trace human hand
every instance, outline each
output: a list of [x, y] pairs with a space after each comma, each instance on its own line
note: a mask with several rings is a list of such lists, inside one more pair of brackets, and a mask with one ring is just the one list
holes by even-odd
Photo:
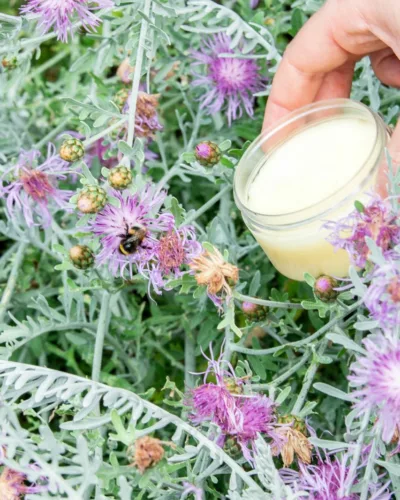
[[[271, 93], [266, 108], [263, 129], [268, 128], [288, 113], [298, 108], [322, 99], [349, 97], [350, 93], [355, 63], [365, 55], [369, 55], [376, 75], [385, 84], [400, 88], [400, 11], [399, 0], [327, 0], [323, 7], [306, 23], [286, 50], [273, 82]], [[400, 163], [400, 121], [393, 134], [389, 147], [389, 151], [395, 163]]]

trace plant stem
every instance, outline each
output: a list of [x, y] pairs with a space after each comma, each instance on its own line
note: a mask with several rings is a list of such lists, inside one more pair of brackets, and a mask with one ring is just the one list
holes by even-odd
[[52, 139], [60, 132], [64, 130], [70, 119], [66, 118], [67, 119], [64, 119], [53, 129], [44, 137], [37, 143], [33, 146], [33, 149], [39, 149], [46, 144]]
[[18, 276], [18, 272], [22, 262], [27, 244], [26, 242], [21, 242], [17, 251], [15, 255], [10, 275], [9, 276], [6, 287], [3, 293], [0, 303], [0, 323], [2, 323], [11, 299], [17, 280]]
[[303, 309], [302, 305], [300, 304], [288, 302], [281, 302], [266, 300], [259, 299], [252, 297], [244, 295], [238, 292], [235, 292], [234, 295], [235, 298], [243, 302], [250, 302], [254, 304], [265, 306], [272, 308], [296, 309]]
[[283, 374], [275, 379], [271, 383], [263, 384], [252, 384], [251, 387], [254, 391], [267, 390], [271, 388], [271, 386], [277, 386], [288, 379], [302, 367], [309, 359], [311, 355], [309, 351], [306, 351], [303, 355], [299, 361], [290, 368]]
[[195, 340], [193, 331], [186, 327], [185, 332], [185, 345], [184, 349], [185, 359], [185, 376], [184, 380], [186, 389], [194, 388], [194, 378], [192, 373], [196, 371], [195, 344]]
[[101, 306], [96, 335], [93, 364], [92, 369], [92, 379], [97, 382], [100, 380], [100, 376], [102, 361], [103, 353], [104, 339], [105, 335], [108, 330], [109, 323], [110, 319], [110, 305], [111, 295], [107, 291], [103, 291]]
[[[128, 131], [127, 142], [129, 146], [133, 146], [137, 100], [141, 76], [145, 44], [148, 26], [148, 21], [144, 18], [141, 22], [141, 26], [136, 59], [135, 70], [132, 83], [132, 88], [129, 105], [128, 126]], [[152, 4], [152, 0], [145, 0], [144, 9], [144, 13], [147, 18], [149, 18]]]
[[[304, 378], [303, 385], [291, 413], [293, 415], [298, 415], [302, 408], [314, 379], [316, 373], [319, 366], [319, 363], [314, 360], [308, 369]], [[329, 342], [329, 339], [324, 339], [321, 343], [320, 347], [318, 350], [318, 354], [322, 356]]]
[[364, 416], [361, 424], [360, 433], [358, 438], [356, 447], [354, 449], [352, 460], [345, 484], [345, 489], [344, 496], [350, 496], [351, 489], [354, 483], [356, 476], [357, 469], [360, 456], [364, 441], [365, 433], [367, 427], [369, 422], [370, 414], [370, 410], [367, 410], [364, 414]]
[[125, 117], [118, 121], [118, 122], [114, 123], [108, 127], [97, 134], [83, 141], [84, 146], [87, 147], [111, 132], [116, 129], [120, 127], [127, 121], [127, 117]]
[[318, 338], [322, 335], [328, 332], [334, 325], [340, 321], [346, 316], [358, 308], [362, 302], [362, 299], [354, 304], [335, 318], [334, 318], [316, 332], [310, 336], [299, 341], [294, 342], [281, 345], [276, 347], [265, 349], [254, 349], [242, 347], [241, 345], [235, 344], [231, 344], [231, 349], [234, 351], [250, 355], [261, 355], [272, 354], [278, 351], [287, 347], [297, 348], [308, 344], [312, 342]]
[[231, 358], [233, 352], [231, 347], [233, 343], [234, 336], [232, 331], [229, 325], [225, 327], [225, 346], [224, 351], [223, 360], [226, 361], [230, 362]]
[[376, 454], [376, 437], [374, 437], [371, 444], [371, 450], [370, 450], [367, 464], [363, 480], [363, 485], [362, 490], [360, 496], [360, 500], [367, 500], [368, 493], [370, 484], [370, 478], [375, 464]]
[[68, 46], [64, 50], [55, 55], [44, 63], [39, 66], [33, 70], [29, 75], [28, 73], [27, 80], [29, 81], [48, 69], [55, 65], [65, 57], [69, 54], [70, 50]]
[[222, 189], [200, 208], [186, 218], [182, 225], [186, 225], [191, 223], [203, 214], [208, 210], [224, 196], [227, 192], [231, 190], [231, 185], [227, 185]]

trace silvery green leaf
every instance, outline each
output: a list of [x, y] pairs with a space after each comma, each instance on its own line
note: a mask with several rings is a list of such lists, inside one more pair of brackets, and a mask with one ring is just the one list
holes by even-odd
[[351, 339], [350, 338], [343, 335], [331, 333], [327, 333], [326, 338], [337, 344], [339, 344], [346, 348], [364, 355], [366, 354], [366, 350]]
[[316, 437], [312, 436], [308, 438], [309, 440], [314, 446], [328, 450], [333, 450], [346, 449], [351, 446], [349, 443], [339, 441], [335, 441], [320, 439]]
[[353, 397], [351, 395], [344, 392], [339, 389], [336, 388], [324, 383], [315, 383], [313, 386], [315, 389], [328, 395], [342, 400], [351, 402], [353, 401]]

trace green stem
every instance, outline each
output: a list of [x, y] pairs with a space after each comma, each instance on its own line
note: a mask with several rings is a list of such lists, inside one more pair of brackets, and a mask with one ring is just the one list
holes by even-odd
[[83, 141], [84, 146], [86, 147], [94, 143], [98, 140], [102, 138], [114, 130], [120, 127], [127, 121], [127, 117], [125, 117], [118, 121], [118, 122], [114, 123], [108, 127], [97, 134]]
[[10, 302], [12, 296], [14, 291], [18, 276], [18, 272], [22, 262], [27, 244], [26, 242], [22, 242], [19, 246], [15, 256], [10, 275], [9, 276], [7, 284], [2, 296], [0, 303], [0, 323], [2, 323]]
[[[301, 390], [296, 401], [291, 414], [296, 415], [300, 413], [314, 379], [316, 373], [319, 366], [319, 363], [314, 360], [308, 369], [304, 378], [303, 385]], [[324, 353], [329, 341], [328, 339], [324, 339], [321, 343], [320, 347], [318, 350], [318, 355], [322, 356]]]
[[294, 342], [271, 348], [265, 349], [256, 349], [246, 348], [241, 346], [237, 344], [232, 344], [230, 348], [234, 351], [250, 355], [261, 355], [272, 354], [282, 349], [289, 347], [296, 348], [301, 347], [310, 343], [329, 331], [334, 325], [340, 321], [346, 316], [351, 313], [355, 310], [362, 304], [362, 300], [357, 302], [350, 307], [345, 311], [335, 318], [330, 321], [320, 329], [312, 335], [299, 341]]
[[371, 483], [370, 478], [375, 465], [376, 453], [376, 437], [374, 437], [371, 444], [371, 450], [369, 451], [369, 455], [367, 464], [363, 480], [363, 485], [360, 496], [360, 500], [367, 500], [369, 489]]
[[251, 388], [256, 391], [267, 390], [271, 388], [271, 386], [279, 386], [283, 382], [287, 380], [303, 366], [307, 363], [311, 355], [307, 350], [303, 355], [299, 361], [290, 368], [283, 374], [275, 379], [271, 383], [263, 384], [251, 384]]
[[238, 292], [235, 292], [234, 295], [235, 298], [243, 302], [250, 302], [254, 304], [265, 306], [272, 308], [295, 309], [303, 309], [302, 305], [300, 304], [288, 302], [281, 302], [266, 300], [259, 299], [252, 297], [244, 295]]
[[160, 343], [154, 340], [147, 338], [146, 340], [146, 344], [150, 345], [160, 352], [169, 362], [171, 365], [181, 371], [185, 372], [185, 368], [182, 363], [176, 360]]
[[200, 208], [186, 218], [182, 225], [186, 225], [190, 224], [199, 217], [207, 211], [223, 197], [227, 192], [231, 190], [231, 185], [227, 185], [222, 189]]
[[111, 295], [106, 291], [104, 291], [102, 299], [101, 306], [96, 335], [94, 354], [93, 364], [92, 369], [92, 379], [97, 382], [100, 380], [101, 367], [102, 363], [104, 340], [105, 335], [108, 330], [110, 318], [110, 305]]
[[366, 410], [361, 425], [360, 432], [359, 436], [357, 440], [357, 444], [354, 450], [351, 464], [350, 465], [350, 469], [348, 473], [345, 485], [345, 490], [344, 495], [349, 496], [356, 477], [357, 469], [363, 445], [366, 431], [369, 422], [370, 416], [370, 410]]
[[65, 129], [70, 119], [71, 118], [68, 118], [64, 119], [53, 129], [43, 138], [37, 143], [32, 147], [39, 150], [39, 149], [46, 144], [52, 139], [59, 133]]
[[[135, 70], [132, 83], [132, 89], [130, 99], [128, 121], [128, 131], [127, 142], [129, 146], [133, 145], [135, 126], [136, 108], [141, 76], [145, 45], [148, 27], [148, 23], [146, 19], [141, 20], [141, 26], [138, 44], [138, 48], [136, 57]], [[144, 9], [144, 15], [149, 18], [152, 4], [152, 0], [145, 0]]]
[[196, 371], [196, 366], [195, 349], [196, 345], [195, 341], [194, 332], [188, 328], [185, 331], [185, 344], [184, 348], [185, 362], [185, 379], [184, 377], [185, 384], [185, 388], [189, 389], [194, 387], [194, 376], [191, 374]]
[[36, 68], [29, 74], [28, 73], [27, 80], [29, 81], [48, 69], [54, 66], [65, 57], [69, 54], [70, 50], [68, 46], [64, 50], [60, 52]]

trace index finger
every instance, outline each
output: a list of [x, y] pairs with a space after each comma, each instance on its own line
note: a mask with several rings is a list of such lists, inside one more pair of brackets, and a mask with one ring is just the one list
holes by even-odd
[[263, 129], [268, 127], [288, 113], [298, 108], [313, 102], [317, 96], [323, 84], [326, 75], [342, 66], [350, 60], [354, 60], [354, 56], [341, 47], [336, 41], [333, 35], [335, 15], [326, 3], [304, 26], [295, 38], [289, 45], [284, 55], [274, 79], [265, 114]]

